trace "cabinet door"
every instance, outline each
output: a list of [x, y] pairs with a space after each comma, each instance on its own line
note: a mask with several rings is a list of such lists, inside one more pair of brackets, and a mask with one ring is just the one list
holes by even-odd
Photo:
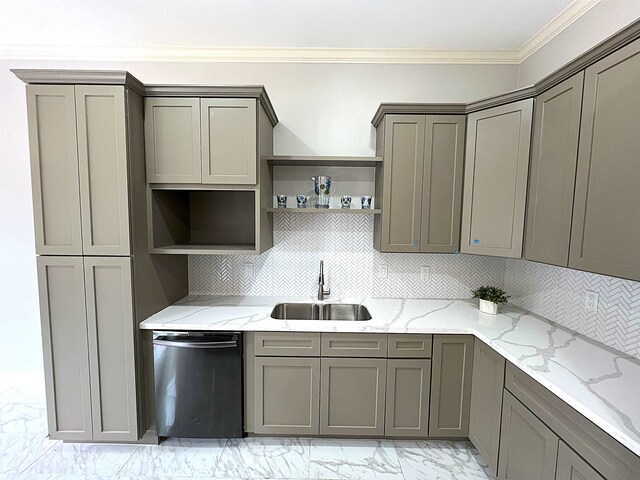
[[461, 243], [461, 251], [465, 253], [520, 258], [522, 254], [522, 247], [530, 142], [533, 100], [529, 99], [473, 113], [468, 116]]
[[434, 335], [431, 386], [431, 404], [429, 426], [429, 435], [441, 437], [468, 437], [473, 358], [473, 349], [474, 337], [467, 335]]
[[83, 254], [88, 255], [129, 255], [130, 251], [127, 150], [124, 87], [108, 86], [75, 86], [80, 188], [81, 199]]
[[420, 252], [437, 253], [453, 253], [459, 250], [463, 176], [465, 121], [465, 116], [429, 115], [426, 119], [426, 130], [423, 174]]
[[134, 345], [136, 326], [133, 319], [133, 309], [130, 258], [84, 257], [84, 269], [86, 289], [87, 318], [91, 375], [91, 390], [94, 439], [109, 441], [133, 441], [138, 439], [138, 425]]
[[493, 473], [497, 473], [500, 435], [500, 428], [505, 371], [505, 359], [490, 347], [476, 339], [474, 348], [473, 369], [473, 374], [470, 415], [469, 438], [485, 460]]
[[201, 183], [200, 114], [200, 100], [196, 98], [145, 98], [145, 143], [147, 182], [152, 183]]
[[78, 157], [76, 137], [76, 116], [73, 86], [41, 85], [27, 85], [27, 102], [33, 202], [35, 229], [36, 253], [58, 255], [82, 255], [82, 248], [79, 183], [78, 178]]
[[386, 115], [383, 172], [383, 200], [381, 252], [419, 252], [421, 211], [422, 207], [422, 183], [424, 160], [425, 129], [426, 121], [425, 116], [415, 115]]
[[73, 441], [92, 440], [91, 403], [86, 313], [85, 308], [85, 288], [83, 270], [83, 259], [79, 257], [49, 257], [39, 256], [37, 261], [46, 390], [48, 429], [51, 438]]
[[289, 357], [285, 358], [269, 357], [256, 357], [254, 365], [255, 385], [255, 433], [270, 434], [305, 435], [317, 435], [319, 431], [320, 358], [303, 358]]
[[637, 247], [637, 240], [640, 236], [640, 216], [637, 209], [640, 204], [640, 136], [638, 132], [640, 115], [640, 41], [636, 41], [593, 65], [585, 71], [584, 93], [569, 263], [572, 268], [631, 279], [640, 280], [640, 251]]
[[604, 480], [600, 474], [584, 460], [566, 445], [563, 441], [559, 442], [558, 452], [556, 474], [555, 480]]
[[357, 358], [322, 358], [321, 367], [320, 433], [332, 435], [373, 435], [380, 436], [384, 434], [386, 371], [387, 359]]
[[257, 176], [257, 124], [256, 99], [230, 99], [208, 98], [201, 100], [202, 173], [202, 183], [211, 184], [256, 184]]
[[567, 267], [568, 261], [570, 236], [578, 145], [584, 73], [581, 72], [537, 97], [535, 107], [530, 176], [528, 195], [527, 220], [525, 248], [525, 259]]
[[501, 430], [498, 478], [502, 480], [554, 480], [558, 447], [558, 438], [552, 431], [506, 390], [504, 390], [503, 408]]
[[385, 431], [385, 436], [398, 436], [421, 437], [427, 435], [428, 412], [429, 408], [431, 361], [414, 359], [389, 359], [387, 368]]

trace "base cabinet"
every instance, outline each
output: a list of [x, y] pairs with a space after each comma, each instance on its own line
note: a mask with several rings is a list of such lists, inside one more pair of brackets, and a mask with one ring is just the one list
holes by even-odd
[[511, 394], [504, 390], [498, 477], [501, 480], [555, 480], [555, 475], [559, 439], [551, 430]]
[[559, 445], [555, 480], [604, 480], [604, 478], [584, 460], [572, 450], [565, 443], [561, 441]]
[[319, 431], [319, 415], [320, 359], [316, 358], [288, 357], [284, 358], [272, 357], [256, 357], [254, 365], [255, 383], [255, 433], [298, 435], [317, 435]]
[[500, 436], [500, 428], [505, 369], [505, 359], [484, 343], [476, 339], [474, 348], [472, 389], [470, 415], [469, 436], [471, 441], [490, 467], [493, 473], [497, 473]]
[[446, 437], [461, 438], [468, 437], [469, 429], [469, 418], [473, 361], [473, 351], [474, 337], [469, 335], [435, 335], [433, 343], [433, 351], [431, 389], [431, 401], [429, 427], [429, 435], [436, 437]]
[[427, 436], [428, 417], [430, 389], [431, 361], [422, 359], [389, 359], [387, 367], [386, 401], [385, 436], [396, 436], [423, 437]]
[[353, 435], [384, 435], [386, 373], [387, 360], [376, 358], [322, 358], [321, 370], [320, 434]]

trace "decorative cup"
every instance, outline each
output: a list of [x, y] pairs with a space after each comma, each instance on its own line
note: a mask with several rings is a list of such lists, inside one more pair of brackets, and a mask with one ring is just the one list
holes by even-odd
[[334, 192], [331, 191], [332, 182], [330, 176], [325, 176], [324, 175], [311, 177], [314, 182], [314, 188], [317, 199], [316, 202], [316, 208], [329, 208], [330, 197]]
[[345, 195], [341, 197], [341, 208], [344, 209], [349, 209], [351, 206], [352, 197], [348, 195]]
[[277, 195], [277, 207], [280, 208], [286, 208], [287, 206], [287, 195], [282, 194], [278, 194], [280, 195]]
[[308, 197], [307, 196], [303, 194], [300, 194], [296, 196], [297, 208], [306, 208], [307, 206], [307, 201]]
[[361, 208], [364, 209], [371, 209], [372, 197], [370, 196], [361, 196]]

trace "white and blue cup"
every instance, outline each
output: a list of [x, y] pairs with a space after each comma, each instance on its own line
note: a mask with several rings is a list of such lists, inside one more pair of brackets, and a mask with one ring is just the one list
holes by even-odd
[[372, 196], [361, 196], [361, 208], [364, 209], [371, 209], [372, 200]]
[[287, 195], [283, 194], [279, 194], [278, 196], [277, 194], [277, 207], [280, 208], [286, 208], [287, 206]]
[[351, 205], [352, 197], [348, 195], [345, 195], [341, 197], [341, 208], [343, 209], [347, 209], [351, 208]]
[[307, 202], [308, 198], [307, 195], [301, 194], [300, 194], [296, 196], [297, 208], [306, 208], [307, 206]]
[[331, 191], [332, 182], [330, 176], [319, 175], [321, 176], [317, 176], [311, 177], [314, 183], [314, 189], [316, 196], [316, 208], [329, 208], [330, 201], [330, 197], [334, 192]]

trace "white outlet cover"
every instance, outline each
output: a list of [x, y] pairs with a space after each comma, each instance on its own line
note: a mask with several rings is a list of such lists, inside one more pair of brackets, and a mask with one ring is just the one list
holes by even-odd
[[598, 308], [599, 298], [599, 293], [592, 291], [587, 291], [585, 298], [585, 308], [587, 312], [597, 312]]
[[421, 266], [420, 269], [420, 275], [421, 281], [425, 281], [429, 280], [430, 272], [430, 267], [428, 266]]
[[246, 262], [244, 265], [244, 274], [245, 278], [252, 278], [254, 274], [254, 264], [250, 262]]
[[387, 278], [388, 274], [388, 269], [387, 265], [379, 265], [378, 268], [378, 278]]

